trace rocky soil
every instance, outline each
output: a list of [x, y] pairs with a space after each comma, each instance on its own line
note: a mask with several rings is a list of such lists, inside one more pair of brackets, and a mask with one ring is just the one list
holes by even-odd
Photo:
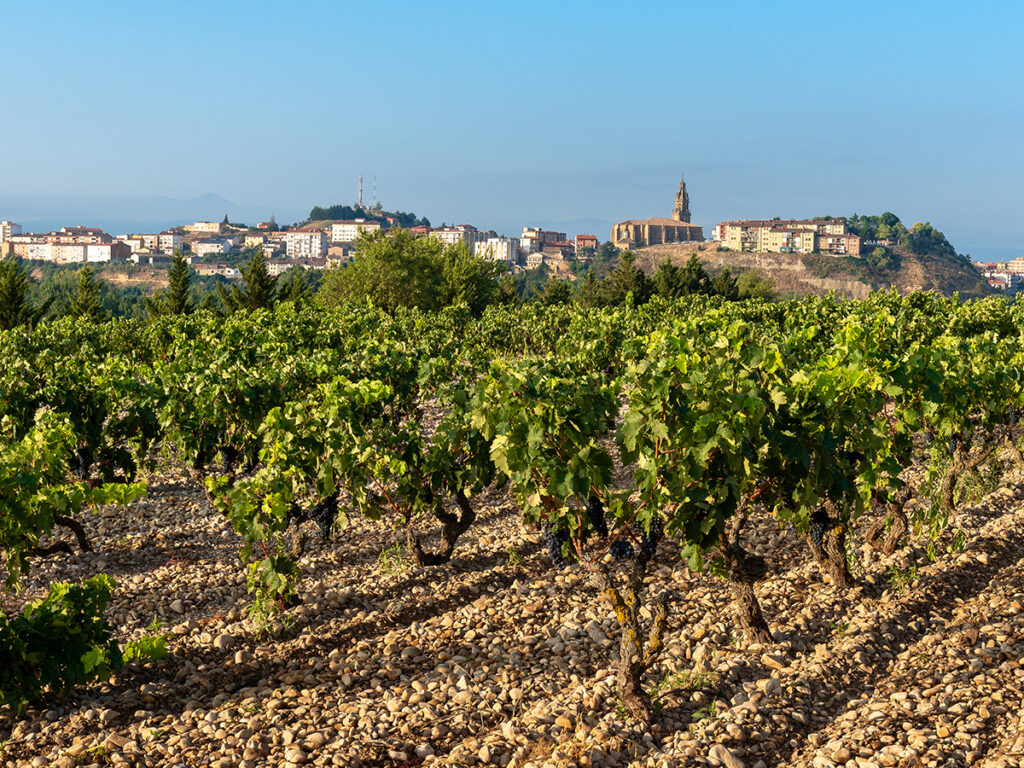
[[37, 562], [26, 598], [38, 597], [47, 583], [109, 572], [120, 585], [108, 613], [122, 641], [140, 637], [155, 617], [166, 624], [172, 656], [164, 662], [130, 666], [112, 678], [31, 710], [23, 718], [0, 712], [1, 763], [10, 766], [132, 765], [145, 766], [517, 766], [857, 766], [1024, 766], [1024, 485], [1010, 485], [963, 509], [930, 553], [920, 538], [890, 558], [861, 548], [854, 589], [844, 595], [825, 585], [796, 535], [765, 519], [749, 527], [746, 539], [769, 558], [773, 573], [757, 589], [776, 642], [751, 646], [735, 635], [727, 584], [690, 571], [663, 545], [649, 581], [652, 595], [666, 589], [672, 601], [665, 650], [648, 677], [659, 715], [648, 730], [624, 721], [613, 690], [618, 627], [590, 572], [549, 570], [533, 531], [522, 527], [506, 494], [495, 492], [480, 500], [482, 514], [447, 566], [417, 569], [408, 555], [380, 554], [405, 536], [377, 524], [355, 521], [325, 544], [309, 526], [301, 605], [288, 611], [285, 637], [258, 639], [246, 618], [247, 592], [236, 538], [197, 486], [168, 474], [151, 478], [149, 496], [125, 509], [107, 509], [87, 521], [97, 551]]

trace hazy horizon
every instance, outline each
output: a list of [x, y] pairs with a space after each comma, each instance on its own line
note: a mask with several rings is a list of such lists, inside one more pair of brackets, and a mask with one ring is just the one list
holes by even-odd
[[[1024, 27], [1024, 9], [1004, 1], [973, 8], [951, 3], [862, 3], [846, 9], [799, 1], [769, 7], [747, 1], [707, 7], [654, 2], [638, 8], [577, 3], [478, 4], [350, 6], [321, 2], [303, 4], [303, 15], [273, 4], [148, 6], [116, 2], [88, 6], [56, 1], [9, 9], [0, 64], [26, 108], [0, 124], [6, 159], [0, 179], [0, 219], [64, 224], [178, 224], [151, 201], [165, 198], [168, 209], [212, 193], [238, 209], [288, 222], [303, 219], [312, 206], [356, 202], [358, 174], [364, 174], [364, 202], [372, 201], [374, 175], [383, 207], [512, 234], [526, 225], [669, 215], [681, 172], [686, 175], [694, 221], [709, 230], [719, 220], [895, 212], [907, 225], [928, 220], [974, 258], [1024, 255], [1024, 225], [1016, 209], [1024, 194], [1024, 105], [1018, 95], [1024, 62], [1017, 52]], [[195, 218], [236, 215], [213, 208]], [[125, 210], [102, 209], [114, 200]]]

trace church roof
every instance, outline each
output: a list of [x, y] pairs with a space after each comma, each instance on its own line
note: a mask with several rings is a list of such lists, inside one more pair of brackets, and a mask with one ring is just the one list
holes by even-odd
[[619, 225], [641, 225], [646, 224], [650, 225], [688, 227], [700, 229], [700, 226], [687, 222], [680, 221], [672, 218], [655, 217], [646, 219], [635, 219], [619, 222]]

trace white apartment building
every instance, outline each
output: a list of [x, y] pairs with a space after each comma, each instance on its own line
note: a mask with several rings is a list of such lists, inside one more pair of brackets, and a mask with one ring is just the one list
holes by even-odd
[[21, 225], [10, 221], [5, 220], [0, 222], [0, 243], [3, 243], [13, 236], [22, 234], [22, 229]]
[[476, 242], [473, 247], [474, 255], [480, 258], [512, 265], [518, 260], [519, 238], [494, 237]]
[[286, 234], [286, 252], [289, 258], [304, 257], [326, 257], [328, 246], [328, 239], [326, 233], [320, 230], [311, 228], [289, 230]]
[[[117, 242], [106, 243], [88, 244], [86, 248], [84, 261], [91, 263], [98, 263], [121, 262], [125, 261], [128, 250], [125, 245]], [[74, 246], [64, 246], [67, 247], [76, 247]]]
[[198, 257], [202, 257], [210, 255], [227, 253], [231, 250], [231, 246], [227, 240], [199, 240], [192, 243], [192, 252]]
[[365, 219], [357, 219], [353, 221], [347, 221], [337, 222], [331, 225], [331, 243], [347, 243], [354, 242], [361, 234], [377, 232], [381, 229], [381, 223], [376, 221], [369, 221]]
[[165, 231], [158, 234], [157, 248], [154, 250], [170, 255], [177, 251], [182, 251], [184, 244], [184, 237], [179, 233], [171, 231]]
[[456, 245], [463, 242], [472, 252], [476, 243], [486, 239], [486, 234], [480, 232], [474, 227], [470, 225], [459, 225], [434, 229], [429, 236], [435, 238], [445, 245]]
[[130, 249], [125, 243], [118, 241], [107, 243], [82, 243], [50, 242], [39, 239], [14, 244], [13, 254], [27, 260], [39, 260], [65, 264], [79, 263], [125, 262], [131, 254]]

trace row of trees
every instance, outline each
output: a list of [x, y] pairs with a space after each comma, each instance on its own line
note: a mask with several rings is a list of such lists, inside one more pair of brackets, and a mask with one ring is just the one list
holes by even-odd
[[[264, 254], [257, 250], [241, 268], [242, 282], [228, 286], [218, 283], [216, 297], [209, 295], [199, 301], [194, 285], [196, 274], [186, 259], [179, 253], [174, 254], [168, 273], [168, 288], [144, 298], [147, 317], [190, 314], [200, 308], [227, 313], [273, 307], [278, 301], [290, 301], [300, 304], [311, 302], [316, 294], [312, 282], [302, 270], [296, 269], [279, 278], [270, 275]], [[20, 262], [8, 259], [0, 262], [0, 330], [22, 326], [33, 327], [45, 318], [53, 316], [68, 316], [100, 322], [109, 319], [112, 313], [105, 305], [104, 296], [107, 286], [89, 265], [78, 271], [74, 285], [62, 296], [33, 297], [34, 279]]]
[[[488, 305], [522, 303], [521, 285], [500, 264], [475, 257], [463, 246], [450, 248], [431, 238], [416, 238], [402, 228], [391, 233], [376, 232], [360, 241], [355, 259], [343, 268], [328, 271], [318, 287], [313, 276], [295, 268], [280, 278], [271, 276], [264, 253], [257, 249], [240, 268], [241, 281], [228, 285], [217, 283], [216, 292], [199, 299], [195, 287], [196, 274], [182, 254], [174, 254], [168, 274], [168, 288], [144, 298], [147, 317], [190, 314], [200, 308], [226, 313], [271, 307], [282, 300], [302, 305], [315, 301], [328, 308], [347, 302], [369, 302], [389, 312], [401, 307], [432, 311], [463, 303], [478, 317]], [[546, 305], [575, 303], [585, 307], [641, 305], [656, 295], [671, 299], [687, 295], [718, 295], [730, 300], [773, 296], [772, 283], [756, 270], [735, 276], [728, 268], [711, 277], [695, 255], [682, 267], [667, 260], [649, 277], [636, 265], [636, 257], [626, 250], [606, 277], [599, 277], [593, 268], [575, 280], [549, 277], [532, 298]], [[67, 315], [101, 321], [112, 316], [104, 301], [106, 286], [91, 266], [78, 270], [76, 282], [60, 297], [33, 298], [33, 279], [18, 261], [0, 261], [0, 329], [34, 324], [51, 315]]]

